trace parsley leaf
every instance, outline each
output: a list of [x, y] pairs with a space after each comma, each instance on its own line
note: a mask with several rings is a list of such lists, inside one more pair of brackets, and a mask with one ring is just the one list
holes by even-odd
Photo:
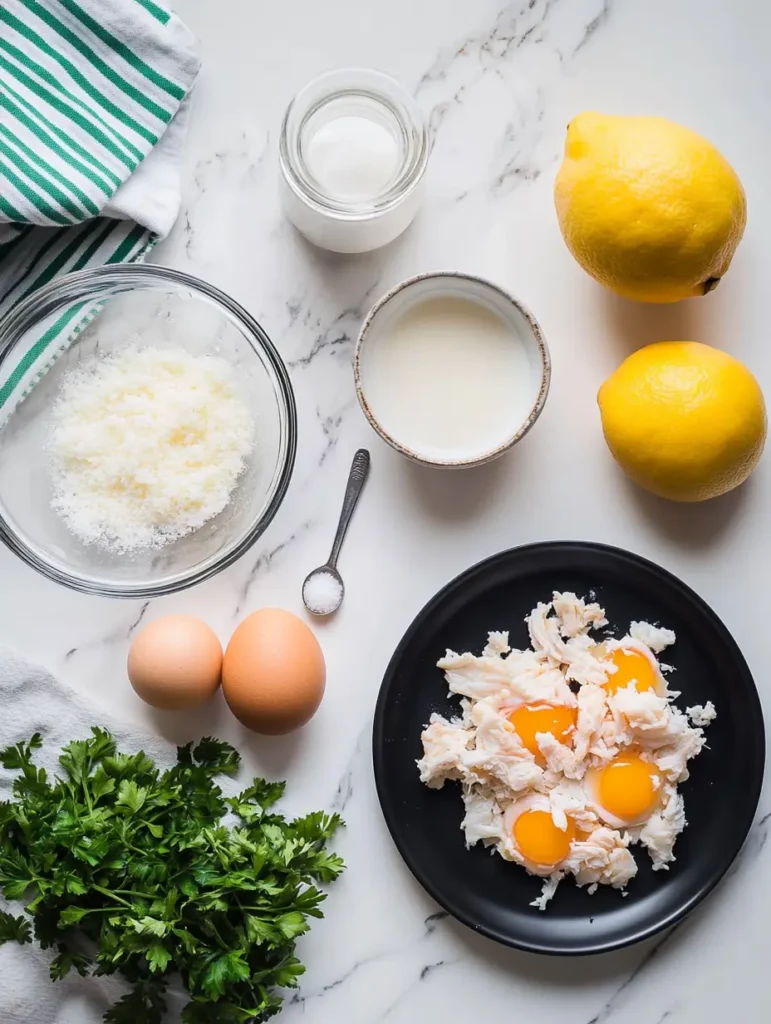
[[51, 962], [49, 970], [50, 976], [52, 981], [61, 980], [73, 969], [82, 976], [87, 976], [91, 965], [89, 959], [84, 955], [70, 952], [62, 947], [62, 952]]
[[192, 755], [195, 762], [219, 774], [230, 775], [235, 775], [239, 768], [241, 759], [236, 750], [226, 743], [210, 737], [205, 737], [193, 748]]
[[20, 944], [30, 943], [32, 940], [30, 923], [25, 917], [14, 917], [9, 913], [0, 911], [0, 945], [9, 942], [16, 942]]
[[118, 790], [118, 797], [115, 804], [120, 807], [125, 807], [130, 814], [136, 814], [143, 806], [147, 797], [148, 791], [146, 788], [138, 786], [135, 782], [124, 779], [120, 784]]
[[200, 977], [200, 989], [211, 1001], [216, 1001], [225, 994], [229, 983], [249, 980], [251, 973], [250, 967], [244, 960], [240, 951], [231, 951], [213, 959], [207, 964]]
[[33, 751], [42, 747], [42, 738], [40, 734], [36, 732], [27, 743], [20, 743], [0, 751], [0, 763], [4, 768], [12, 770], [23, 770], [31, 766], [31, 757]]
[[[331, 882], [343, 869], [343, 862], [326, 847], [342, 821], [321, 811], [289, 822], [275, 809], [285, 784], [257, 779], [235, 796], [225, 798], [216, 779], [237, 774], [241, 758], [231, 745], [210, 737], [179, 748], [176, 766], [162, 772], [145, 753], [121, 753], [109, 732], [95, 727], [88, 738], [73, 741], [60, 752], [61, 777], [50, 778], [34, 764], [34, 753], [43, 745], [39, 735], [0, 751], [0, 767], [15, 774], [12, 800], [0, 803], [0, 890], [8, 900], [26, 900], [26, 917], [0, 910], [0, 942], [36, 943], [55, 952], [50, 968], [52, 980], [64, 978], [73, 970], [85, 976], [120, 974], [133, 986], [104, 1016], [104, 1024], [161, 1024], [166, 1013], [165, 992], [171, 974], [181, 977], [190, 998], [180, 1017], [185, 1024], [261, 1024], [279, 1011], [282, 1002], [274, 989], [295, 987], [305, 967], [294, 957], [296, 940], [320, 914], [325, 895], [313, 884]], [[222, 824], [227, 811], [238, 819], [232, 828]]]
[[161, 1024], [166, 1008], [164, 996], [165, 986], [162, 982], [153, 979], [138, 981], [131, 992], [125, 995], [112, 1007], [108, 1010], [104, 1017], [105, 1024]]

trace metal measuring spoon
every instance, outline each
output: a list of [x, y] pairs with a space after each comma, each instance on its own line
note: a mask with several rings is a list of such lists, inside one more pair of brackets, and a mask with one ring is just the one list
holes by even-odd
[[370, 454], [366, 449], [360, 449], [355, 454], [350, 471], [340, 518], [331, 553], [326, 563], [311, 572], [304, 581], [302, 591], [303, 601], [307, 610], [312, 614], [319, 616], [329, 615], [340, 607], [345, 591], [343, 580], [337, 569], [337, 562], [343, 542], [370, 468]]

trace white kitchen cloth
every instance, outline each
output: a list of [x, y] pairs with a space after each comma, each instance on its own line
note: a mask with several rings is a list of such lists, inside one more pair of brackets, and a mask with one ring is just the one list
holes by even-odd
[[[15, 304], [60, 274], [110, 263], [134, 262], [143, 258], [158, 239], [166, 235], [176, 219], [180, 203], [179, 167], [190, 93], [200, 65], [193, 37], [182, 21], [155, 0], [0, 0], [0, 318]], [[0, 366], [0, 425], [73, 337], [83, 306], [72, 306], [13, 363]]]
[[[42, 668], [30, 664], [10, 649], [0, 646], [0, 748], [29, 738], [38, 731], [44, 739], [43, 749], [35, 753], [36, 763], [56, 774], [58, 752], [73, 739], [88, 737], [92, 725], [104, 726], [114, 735], [120, 748], [131, 752], [142, 749], [162, 766], [171, 765], [175, 759], [175, 749], [161, 739], [148, 735], [135, 726], [111, 719], [73, 690], [58, 681]], [[62, 981], [51, 982], [48, 970], [50, 958], [34, 945], [0, 944], [0, 1024], [101, 1024], [104, 1013], [127, 989], [118, 978], [81, 978], [73, 972]], [[10, 799], [13, 775], [0, 769], [0, 801]], [[20, 904], [5, 905], [0, 895], [0, 908], [21, 913]], [[172, 1020], [174, 998], [169, 999]]]

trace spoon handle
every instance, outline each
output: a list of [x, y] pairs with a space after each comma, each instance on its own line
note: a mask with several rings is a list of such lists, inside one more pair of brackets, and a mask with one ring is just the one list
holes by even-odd
[[345, 494], [341, 514], [331, 553], [327, 564], [332, 568], [336, 568], [340, 550], [363, 487], [368, 475], [370, 466], [370, 453], [364, 449], [359, 449], [353, 459]]

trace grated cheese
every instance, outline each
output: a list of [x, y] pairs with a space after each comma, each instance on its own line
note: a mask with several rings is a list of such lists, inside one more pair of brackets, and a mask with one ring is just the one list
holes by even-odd
[[72, 532], [86, 543], [95, 543], [120, 552], [164, 545], [199, 528], [226, 507], [254, 443], [254, 420], [237, 390], [233, 368], [221, 357], [191, 355], [185, 349], [130, 348], [116, 354], [95, 357], [64, 375], [54, 410], [50, 446], [54, 489], [53, 506]]

